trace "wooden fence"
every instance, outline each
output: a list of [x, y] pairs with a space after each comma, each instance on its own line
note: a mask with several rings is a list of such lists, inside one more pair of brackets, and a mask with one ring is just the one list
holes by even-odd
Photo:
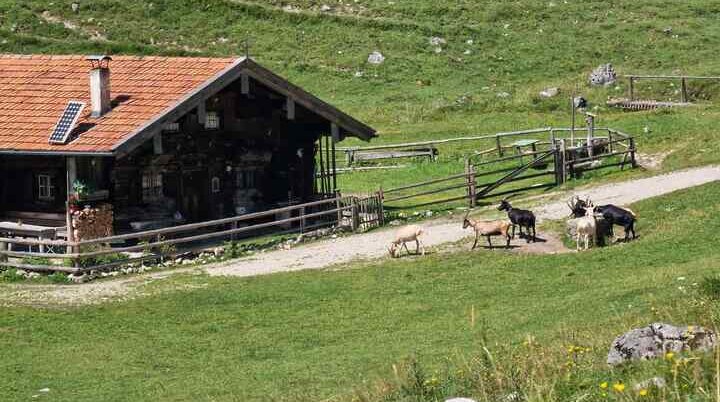
[[628, 79], [628, 97], [631, 101], [635, 99], [635, 90], [634, 85], [636, 81], [643, 80], [665, 80], [680, 81], [680, 90], [681, 102], [684, 103], [689, 101], [687, 86], [687, 80], [711, 80], [720, 81], [720, 77], [716, 76], [699, 76], [677, 75], [638, 75], [631, 74], [622, 76]]
[[[2, 266], [41, 272], [81, 273], [92, 270], [105, 270], [126, 264], [171, 257], [198, 249], [204, 249], [228, 240], [235, 240], [245, 236], [262, 234], [301, 233], [326, 227], [347, 225], [352, 231], [365, 230], [383, 224], [382, 200], [377, 194], [365, 197], [335, 197], [302, 204], [232, 217], [159, 229], [72, 242], [63, 240], [44, 240], [17, 238], [0, 238], [0, 262]], [[118, 253], [133, 254], [132, 258], [109, 262], [100, 262], [104, 257]], [[42, 246], [45, 251], [37, 253], [31, 249]], [[181, 250], [177, 249], [178, 244], [185, 247]]]
[[[505, 145], [498, 139], [494, 148], [478, 152], [466, 161], [465, 172], [389, 189], [380, 190], [386, 208], [415, 208], [457, 202], [465, 200], [469, 207], [475, 207], [479, 200], [533, 190], [557, 186], [570, 179], [579, 177], [583, 172], [619, 166], [623, 169], [627, 166], [636, 167], [636, 145], [633, 137], [620, 131], [608, 128], [594, 129], [591, 146], [581, 142], [583, 138], [572, 135], [568, 138], [561, 138], [564, 133], [585, 131], [585, 129], [575, 129], [554, 128], [534, 130], [534, 133], [549, 131], [551, 135], [549, 141], [537, 141], [534, 145], [549, 145], [549, 149], [543, 150], [522, 151], [515, 145]], [[594, 137], [595, 131], [606, 131], [608, 136]], [[498, 152], [498, 157], [488, 158], [488, 154]], [[506, 149], [515, 149], [518, 153], [508, 154]], [[594, 149], [602, 149], [602, 152], [593, 153]], [[407, 201], [401, 205], [396, 204], [401, 201]], [[407, 200], [417, 200], [413, 204]], [[508, 136], [518, 135], [511, 132]]]

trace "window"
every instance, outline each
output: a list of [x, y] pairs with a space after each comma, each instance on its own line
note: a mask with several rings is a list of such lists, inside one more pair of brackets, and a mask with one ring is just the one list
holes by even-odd
[[218, 112], [212, 111], [207, 111], [206, 114], [205, 125], [205, 129], [211, 130], [215, 130], [220, 128], [220, 118]]
[[54, 179], [52, 176], [45, 174], [39, 174], [38, 177], [38, 199], [45, 201], [51, 201], [55, 199], [55, 190]]
[[238, 170], [236, 173], [236, 187], [239, 189], [250, 189], [255, 188], [256, 176], [256, 170]]
[[163, 127], [162, 131], [168, 133], [176, 133], [180, 131], [180, 124], [179, 122], [176, 122], [172, 123], [167, 123], [163, 125]]
[[142, 195], [143, 201], [153, 201], [158, 199], [163, 196], [162, 185], [162, 174], [155, 172], [144, 172], [142, 178]]
[[211, 192], [214, 193], [219, 193], [220, 191], [220, 179], [217, 177], [213, 177], [211, 180]]

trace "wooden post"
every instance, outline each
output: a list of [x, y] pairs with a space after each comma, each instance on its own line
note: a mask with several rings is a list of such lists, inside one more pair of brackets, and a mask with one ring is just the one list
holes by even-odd
[[[8, 244], [5, 242], [0, 242], [0, 252], [3, 252], [8, 250]], [[0, 254], [0, 262], [7, 262], [8, 259], [7, 255], [3, 254]]]
[[630, 101], [633, 101], [634, 99], [634, 79], [631, 75], [629, 78], [629, 86], [628, 88], [629, 92], [628, 96]]
[[[334, 194], [337, 190], [337, 175], [336, 168], [337, 170], [336, 163], [336, 142], [339, 141], [339, 136], [338, 131], [336, 128], [331, 131], [333, 131], [331, 147], [331, 152], [332, 170], [333, 190]], [[335, 124], [333, 127], [337, 127]]]
[[634, 168], [638, 167], [637, 166], [636, 155], [635, 142], [634, 137], [630, 137], [629, 139], [629, 143], [631, 159], [631, 166]]
[[354, 233], [358, 228], [359, 222], [358, 208], [357, 201], [355, 197], [351, 197], [350, 202], [351, 200], [351, 229]]
[[614, 147], [613, 139], [613, 135], [611, 130], [608, 130], [609, 151], [611, 153], [613, 153]]
[[593, 144], [594, 140], [594, 121], [595, 115], [590, 113], [586, 113], [587, 131], [587, 137], [586, 142], [588, 157], [591, 158], [594, 156]]
[[379, 210], [378, 215], [380, 226], [384, 225], [385, 221], [384, 220], [384, 193], [382, 187], [380, 187], [378, 192], [377, 194], [379, 206]]
[[682, 78], [681, 79], [681, 102], [685, 103], [685, 101], [686, 103], [688, 98], [687, 91], [686, 78], [684, 77]]
[[573, 143], [574, 145], [574, 136], [576, 125], [576, 115], [575, 98], [576, 96], [574, 92], [570, 100], [571, 106], [571, 126], [570, 137], [571, 147]]
[[567, 180], [566, 163], [566, 143], [565, 139], [561, 139], [560, 144], [560, 153], [559, 157], [561, 172], [561, 182], [563, 183]]
[[306, 223], [304, 218], [305, 214], [305, 208], [304, 206], [299, 209], [300, 221], [300, 233], [303, 234], [305, 229], [305, 225]]
[[499, 156], [501, 157], [503, 156], [503, 152], [501, 142], [501, 138], [500, 136], [496, 136], [496, 143]]
[[475, 174], [475, 170], [473, 164], [469, 165], [468, 174], [469, 172], [468, 178], [470, 197], [470, 208], [475, 208], [477, 200], [477, 194]]
[[339, 193], [337, 190], [335, 193], [336, 202], [335, 203], [337, 211], [337, 221], [336, 226], [340, 228], [342, 221], [342, 215], [343, 211], [341, 210], [342, 204], [341, 198]]
[[[320, 175], [319, 179], [320, 181], [320, 187], [319, 189], [322, 194], [326, 194], [325, 181], [325, 171], [324, 167], [323, 146], [323, 138], [321, 135], [318, 139], [318, 147]], [[316, 179], [317, 181], [317, 176]]]
[[[73, 225], [72, 224], [72, 216], [70, 212], [70, 198], [73, 194], [73, 189], [72, 184], [76, 178], [76, 161], [74, 157], [68, 157], [66, 160], [66, 225], [67, 241], [71, 243], [75, 241]], [[78, 250], [73, 246], [68, 246], [66, 249], [66, 253], [73, 254]], [[72, 266], [78, 267], [78, 260], [73, 257], [72, 262]]]

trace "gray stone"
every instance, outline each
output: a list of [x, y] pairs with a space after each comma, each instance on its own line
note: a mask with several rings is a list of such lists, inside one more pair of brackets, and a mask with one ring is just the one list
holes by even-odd
[[447, 43], [445, 39], [441, 37], [431, 37], [429, 40], [430, 45], [435, 46], [441, 46], [446, 44]]
[[454, 398], [446, 399], [445, 402], [477, 402], [473, 399], [461, 397], [458, 397]]
[[78, 13], [80, 8], [80, 7], [79, 3], [74, 3], [76, 2], [72, 3], [71, 4], [71, 9], [74, 13]]
[[590, 75], [589, 80], [590, 84], [595, 85], [610, 85], [615, 83], [617, 75], [614, 69], [610, 63], [597, 67]]
[[653, 323], [646, 327], [632, 330], [620, 336], [614, 340], [607, 357], [607, 364], [614, 366], [633, 360], [648, 360], [662, 356], [669, 352], [680, 352], [692, 350], [707, 351], [712, 349], [717, 343], [716, 336], [713, 332], [702, 327], [694, 326], [678, 327], [662, 323]]
[[551, 87], [553, 88], [547, 88], [540, 92], [538, 96], [545, 98], [551, 98], [557, 96], [559, 93], [559, 88], [555, 87]]
[[368, 63], [377, 65], [382, 64], [385, 60], [385, 58], [383, 54], [378, 51], [374, 51], [369, 55], [367, 59]]
[[638, 383], [634, 385], [633, 389], [637, 392], [643, 389], [656, 388], [660, 389], [666, 387], [666, 380], [661, 377], [654, 377], [647, 380]]
[[324, 4], [320, 7], [320, 11], [325, 12], [327, 12], [332, 11], [332, 7], [326, 4]]
[[506, 92], [503, 91], [496, 94], [497, 97], [500, 98], [508, 98], [512, 95], [510, 93]]

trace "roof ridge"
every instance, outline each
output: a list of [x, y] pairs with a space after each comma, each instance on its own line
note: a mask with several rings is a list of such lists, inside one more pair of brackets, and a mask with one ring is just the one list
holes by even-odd
[[[213, 56], [175, 56], [147, 55], [118, 54], [116, 55], [109, 55], [115, 60], [147, 60], [151, 61], [162, 60], [177, 60], [200, 61], [204, 60], [209, 61], [225, 61], [227, 62], [241, 59], [243, 56], [211, 57]], [[67, 60], [80, 59], [85, 60], [88, 55], [70, 54], [29, 54], [7, 53], [0, 53], [0, 59], [24, 59], [47, 60]]]

